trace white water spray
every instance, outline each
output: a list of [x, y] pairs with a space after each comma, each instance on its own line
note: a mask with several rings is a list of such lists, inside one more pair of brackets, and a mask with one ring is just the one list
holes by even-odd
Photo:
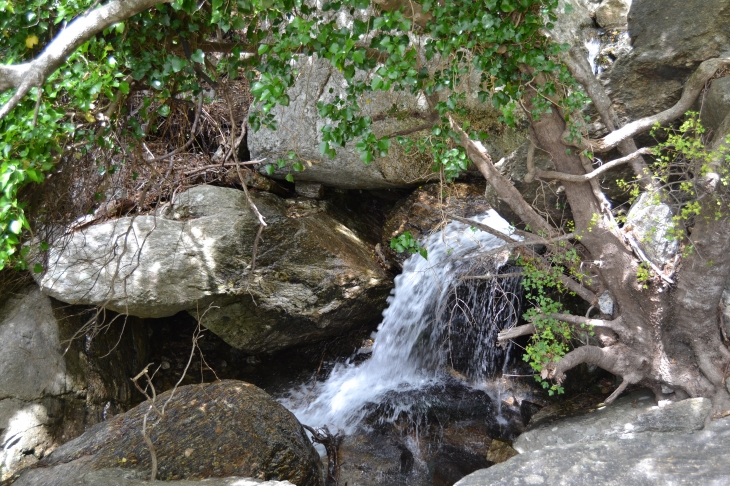
[[[351, 434], [368, 412], [368, 404], [377, 404], [389, 393], [417, 390], [437, 382], [439, 367], [443, 367], [445, 358], [433, 347], [434, 322], [439, 306], [445, 299], [453, 281], [461, 275], [460, 268], [469, 265], [472, 256], [500, 246], [503, 241], [483, 231], [470, 229], [466, 224], [452, 222], [442, 231], [427, 239], [428, 261], [417, 254], [410, 257], [403, 266], [403, 273], [395, 278], [395, 286], [376, 336], [371, 358], [360, 365], [346, 364], [336, 366], [326, 381], [318, 384], [311, 390], [305, 385], [292, 391], [282, 403], [293, 412], [302, 423], [314, 426], [326, 425], [333, 431], [340, 429], [347, 434]], [[485, 216], [476, 220], [506, 234], [511, 234], [509, 224], [491, 209]], [[494, 271], [505, 262], [507, 255], [503, 254], [499, 265], [495, 265]], [[400, 411], [392, 410], [395, 419]]]

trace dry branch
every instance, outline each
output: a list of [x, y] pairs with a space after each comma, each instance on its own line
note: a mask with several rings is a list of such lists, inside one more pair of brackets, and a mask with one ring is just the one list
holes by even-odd
[[[625, 331], [625, 328], [620, 318], [612, 320], [592, 319], [581, 316], [566, 314], [553, 313], [545, 317], [556, 319], [574, 325], [587, 325], [597, 327], [605, 328], [618, 333]], [[501, 343], [521, 336], [535, 334], [537, 331], [533, 324], [525, 324], [527, 325], [516, 326], [498, 333], [497, 341]]]
[[553, 171], [544, 171], [539, 169], [535, 169], [535, 177], [553, 179], [569, 182], [588, 182], [603, 173], [616, 167], [637, 159], [642, 155], [648, 155], [652, 153], [651, 149], [647, 148], [642, 148], [628, 155], [604, 164], [592, 171], [586, 174], [571, 174]]

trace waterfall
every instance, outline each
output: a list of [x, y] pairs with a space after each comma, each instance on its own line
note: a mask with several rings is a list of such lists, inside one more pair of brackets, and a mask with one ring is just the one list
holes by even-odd
[[[451, 222], [443, 230], [427, 238], [428, 260], [415, 253], [404, 264], [402, 274], [396, 277], [395, 285], [376, 335], [370, 359], [358, 365], [348, 363], [337, 365], [324, 382], [319, 383], [312, 389], [304, 385], [291, 391], [282, 403], [293, 412], [302, 423], [351, 433], [369, 412], [389, 394], [422, 390], [439, 382], [448, 366], [472, 380], [482, 380], [494, 375], [502, 366], [499, 362], [505, 352], [496, 347], [496, 332], [514, 323], [520, 314], [517, 278], [483, 279], [468, 278], [496, 272], [508, 273], [507, 252], [487, 257], [481, 255], [502, 245], [503, 241], [487, 233], [458, 222]], [[486, 215], [476, 220], [506, 234], [511, 234], [509, 224], [491, 209]], [[398, 407], [387, 407], [393, 419], [409, 406], [400, 399]]]

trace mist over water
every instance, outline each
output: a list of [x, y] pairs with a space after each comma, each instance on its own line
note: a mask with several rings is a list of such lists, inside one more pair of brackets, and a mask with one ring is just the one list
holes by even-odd
[[[487, 233], [458, 222], [453, 222], [427, 239], [428, 260], [415, 253], [404, 264], [402, 274], [396, 277], [395, 286], [375, 337], [371, 358], [360, 364], [338, 364], [326, 380], [313, 386], [306, 384], [292, 390], [289, 396], [281, 401], [302, 423], [316, 427], [324, 426], [350, 434], [370, 411], [390, 395], [420, 390], [439, 383], [448, 367], [453, 367], [472, 380], [483, 381], [501, 370], [505, 351], [496, 348], [496, 333], [502, 328], [515, 322], [519, 314], [518, 279], [486, 280], [462, 280], [463, 276], [498, 272], [506, 262], [506, 253], [482, 259], [477, 256], [501, 245], [503, 241]], [[509, 224], [491, 209], [484, 216], [473, 219], [506, 234], [510, 234]], [[406, 402], [391, 410], [393, 418], [409, 406]]]

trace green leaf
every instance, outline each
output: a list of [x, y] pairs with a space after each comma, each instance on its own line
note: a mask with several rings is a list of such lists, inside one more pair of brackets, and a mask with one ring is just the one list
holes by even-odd
[[271, 46], [272, 45], [266, 44], [260, 44], [258, 48], [258, 54], [261, 55], [265, 54], [266, 53], [270, 50]]
[[38, 263], [34, 265], [33, 269], [34, 273], [42, 273], [44, 270], [44, 266]]
[[292, 183], [294, 182], [294, 178], [292, 174], [290, 173], [286, 175], [285, 178], [288, 182]]
[[204, 64], [205, 54], [201, 49], [197, 49], [190, 57], [192, 61], [193, 61], [200, 64]]

